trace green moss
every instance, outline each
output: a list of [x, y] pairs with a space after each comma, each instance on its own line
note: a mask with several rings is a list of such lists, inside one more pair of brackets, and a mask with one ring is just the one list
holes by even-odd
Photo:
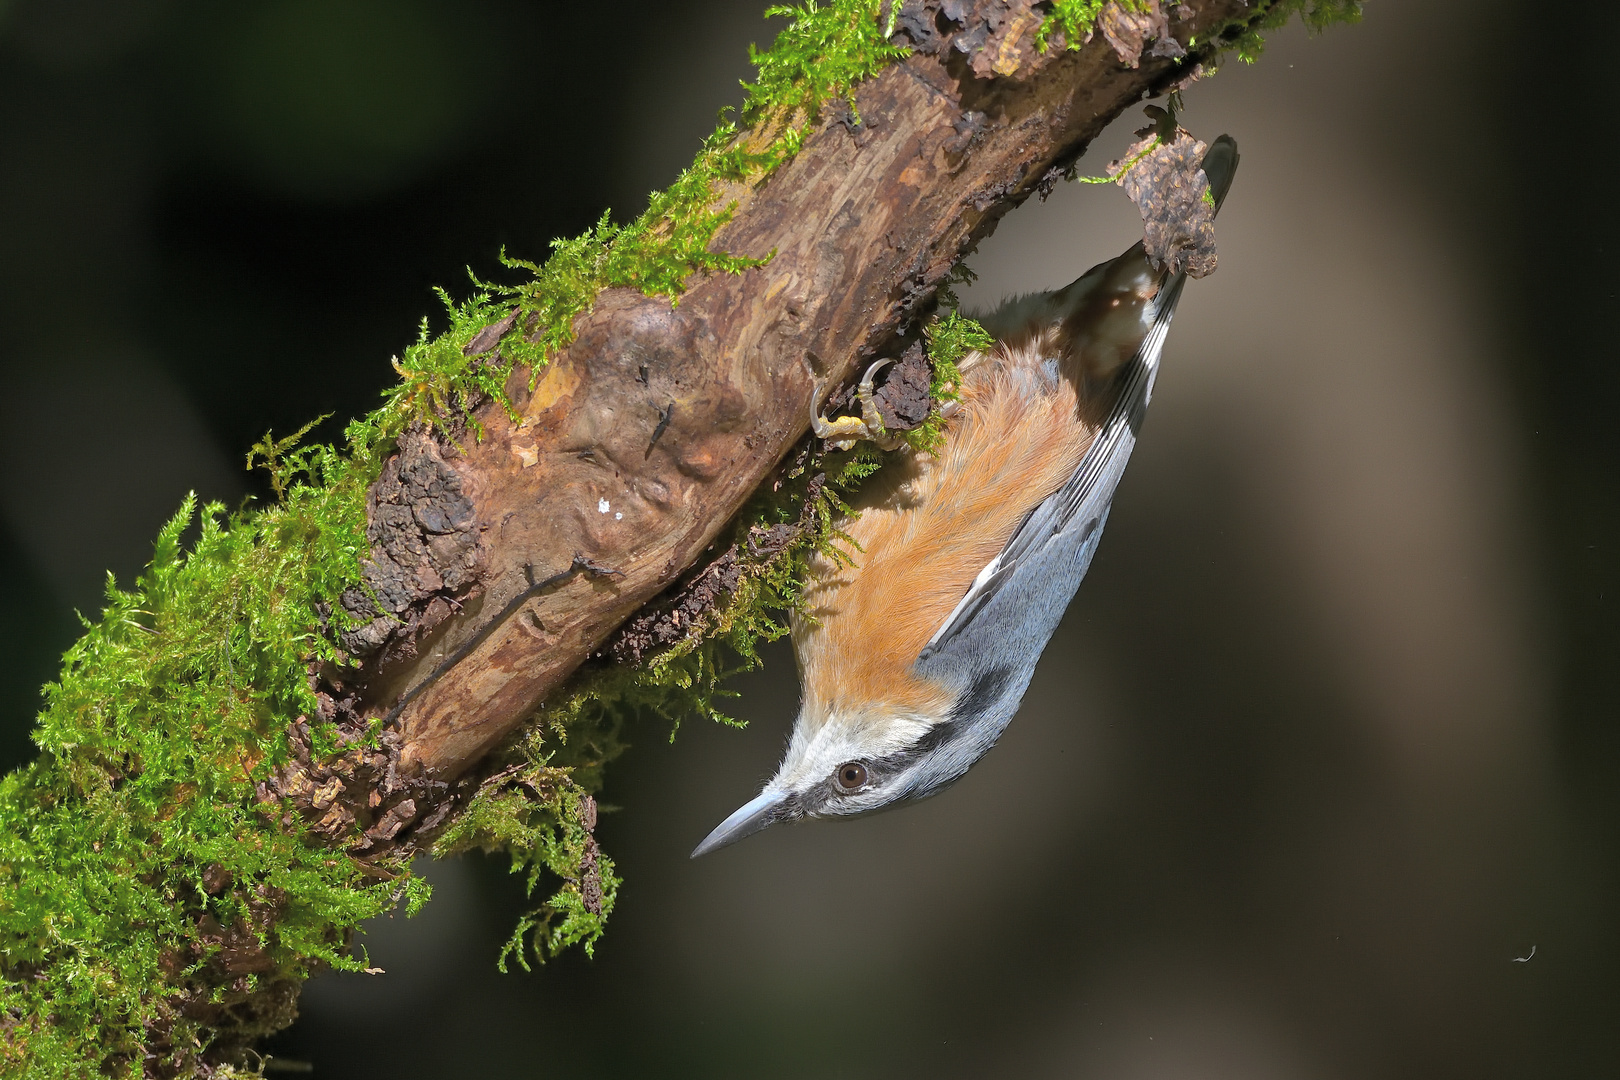
[[[148, 1032], [166, 1030], [181, 1063], [209, 1034], [180, 1010], [190, 979], [221, 949], [199, 941], [198, 920], [259, 928], [267, 922], [255, 908], [276, 909], [275, 930], [257, 937], [269, 966], [242, 977], [245, 992], [272, 978], [300, 979], [318, 966], [358, 967], [346, 950], [348, 928], [387, 909], [398, 883], [377, 883], [345, 855], [306, 843], [298, 826], [261, 811], [253, 785], [285, 756], [284, 724], [293, 716], [314, 713], [305, 667], [311, 659], [332, 659], [335, 649], [314, 626], [313, 605], [355, 579], [364, 546], [363, 489], [372, 461], [327, 450], [304, 460], [321, 484], [297, 484], [277, 507], [233, 518], [215, 504], [198, 511], [190, 498], [159, 536], [151, 565], [130, 590], [108, 581], [106, 608], [65, 657], [61, 678], [49, 686], [36, 734], [40, 759], [0, 781], [0, 1022], [5, 1025], [0, 1061], [23, 1076], [90, 1076], [103, 1066], [136, 1073]], [[180, 535], [195, 522], [201, 531], [189, 554], [181, 549]]]
[[[1069, 50], [1079, 49], [1092, 30], [1099, 15], [1110, 0], [1056, 0], [1036, 33], [1036, 49], [1045, 52], [1053, 32], [1061, 32]], [[1141, 12], [1146, 6], [1145, 0], [1118, 0], [1123, 9]]]
[[[811, 0], [800, 8], [784, 5], [767, 8], [766, 16], [787, 16], [793, 20], [767, 53], [750, 48], [750, 57], [758, 70], [757, 82], [744, 84], [749, 96], [743, 115], [751, 123], [774, 116], [787, 120], [814, 120], [823, 102], [845, 95], [854, 84], [872, 76], [888, 64], [907, 55], [908, 49], [889, 43], [899, 12], [899, 2], [868, 3], [835, 1], [823, 7]], [[792, 136], [786, 147], [791, 152], [797, 152], [799, 134]], [[888, 7], [887, 18], [882, 18], [883, 8]]]
[[[620, 879], [614, 874], [612, 861], [597, 849], [591, 830], [594, 805], [572, 768], [549, 762], [558, 755], [556, 746], [543, 751], [547, 764], [533, 764], [507, 772], [481, 790], [439, 839], [433, 853], [443, 858], [477, 848], [488, 852], [503, 851], [511, 858], [511, 872], [525, 874], [527, 890], [531, 898], [547, 873], [563, 883], [547, 900], [524, 914], [498, 957], [497, 966], [504, 973], [511, 958], [528, 971], [530, 953], [542, 960], [576, 944], [591, 954], [615, 902]], [[554, 725], [547, 734], [566, 738], [567, 725]]]
[[[924, 329], [932, 368], [930, 394], [935, 404], [925, 422], [917, 428], [902, 434], [913, 451], [931, 453], [937, 451], [943, 441], [943, 419], [939, 406], [958, 400], [961, 376], [958, 364], [970, 351], [990, 348], [994, 341], [978, 322], [961, 314], [954, 308], [934, 320]], [[943, 290], [946, 301], [955, 304], [955, 297], [948, 283]]]

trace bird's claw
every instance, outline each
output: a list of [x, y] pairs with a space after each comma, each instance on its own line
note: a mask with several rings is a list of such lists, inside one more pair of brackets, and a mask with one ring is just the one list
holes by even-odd
[[871, 441], [884, 451], [896, 450], [903, 443], [899, 437], [888, 433], [875, 399], [873, 381], [877, 373], [893, 362], [895, 358], [884, 358], [876, 361], [868, 367], [857, 387], [856, 395], [861, 411], [861, 416], [842, 416], [829, 420], [822, 413], [828, 383], [822, 382], [816, 387], [811, 422], [815, 435], [825, 440], [830, 450], [839, 451], [851, 449], [860, 441]]

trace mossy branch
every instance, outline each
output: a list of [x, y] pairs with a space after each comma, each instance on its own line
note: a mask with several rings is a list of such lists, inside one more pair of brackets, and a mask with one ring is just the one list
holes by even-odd
[[393, 361], [401, 381], [333, 444], [267, 435], [248, 460], [269, 469], [276, 502], [233, 512], [189, 498], [158, 537], [150, 567], [127, 589], [109, 580], [104, 609], [67, 654], [38, 721], [38, 760], [0, 780], [0, 1068], [22, 1077], [227, 1075], [249, 1069], [251, 1041], [292, 1022], [299, 984], [316, 969], [363, 967], [351, 948], [357, 925], [403, 901], [412, 912], [428, 898], [409, 861], [421, 851], [504, 850], [538, 902], [500, 959], [522, 965], [601, 935], [619, 880], [594, 838], [595, 792], [632, 716], [726, 718], [718, 706], [727, 672], [758, 663], [758, 643], [782, 636], [810, 550], [853, 556], [835, 529], [843, 494], [883, 463], [876, 450], [827, 458], [804, 442], [815, 384], [844, 381], [860, 362], [927, 340], [929, 411], [908, 436], [922, 450], [939, 438], [938, 404], [954, 394], [956, 360], [986, 340], [971, 319], [935, 309], [962, 256], [1006, 211], [1066, 171], [1104, 124], [1144, 95], [1165, 92], [1233, 48], [1252, 59], [1262, 30], [1300, 12], [1312, 25], [1356, 15], [1352, 0], [1190, 0], [1178, 22], [1129, 23], [1137, 56], [1091, 33], [1100, 18], [1165, 18], [1157, 0], [937, 4], [916, 0], [839, 0], [771, 11], [792, 20], [765, 53], [738, 122], [723, 124], [684, 174], [628, 225], [606, 219], [537, 263], [504, 257], [517, 283], [480, 283], [465, 301], [443, 294], [450, 329], [422, 334]]

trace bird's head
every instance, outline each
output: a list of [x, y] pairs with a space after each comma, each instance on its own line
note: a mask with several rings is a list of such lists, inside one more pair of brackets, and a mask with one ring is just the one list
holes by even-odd
[[897, 709], [887, 702], [839, 703], [806, 702], [798, 718], [780, 769], [759, 794], [720, 824], [693, 852], [693, 858], [723, 847], [774, 824], [807, 818], [844, 817], [866, 814], [932, 795], [963, 775], [991, 747], [1015, 709], [1026, 680], [1000, 670], [957, 693], [941, 692], [939, 709]]

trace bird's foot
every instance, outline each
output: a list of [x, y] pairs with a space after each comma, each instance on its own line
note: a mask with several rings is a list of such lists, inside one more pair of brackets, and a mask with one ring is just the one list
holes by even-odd
[[857, 386], [856, 395], [861, 411], [861, 416], [841, 416], [830, 420], [821, 414], [828, 385], [824, 382], [817, 385], [814, 397], [811, 420], [813, 432], [826, 441], [828, 448], [835, 451], [852, 449], [859, 441], [872, 441], [883, 451], [891, 451], [902, 445], [903, 440], [887, 431], [875, 399], [873, 381], [877, 373], [893, 362], [894, 358], [883, 358], [870, 365]]

